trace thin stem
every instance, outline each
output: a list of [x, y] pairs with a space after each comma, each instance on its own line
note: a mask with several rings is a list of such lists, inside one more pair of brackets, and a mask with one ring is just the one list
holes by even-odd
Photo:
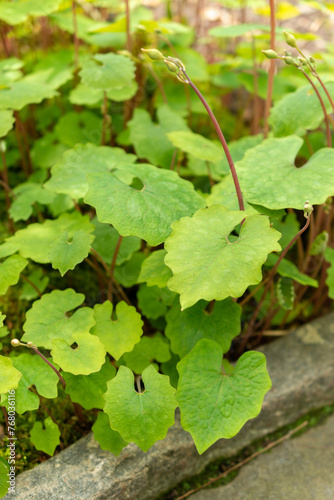
[[192, 89], [193, 89], [201, 101], [205, 108], [214, 126], [218, 136], [224, 150], [225, 155], [229, 164], [238, 199], [239, 207], [242, 212], [244, 209], [244, 204], [241, 190], [236, 170], [229, 149], [222, 131], [215, 116], [207, 102], [199, 90], [193, 82], [192, 82], [184, 69], [182, 71]]
[[21, 273], [20, 272], [20, 277], [32, 287], [34, 288], [37, 293], [40, 299], [42, 297], [42, 293], [41, 292], [38, 288], [31, 280]]
[[108, 298], [112, 303], [112, 285], [114, 280], [113, 276], [117, 258], [120, 248], [123, 238], [122, 236], [119, 236], [115, 249], [112, 260], [110, 268], [110, 276], [108, 284]]
[[72, 0], [72, 15], [73, 29], [74, 43], [75, 53], [74, 58], [75, 74], [77, 77], [77, 73], [79, 68], [79, 44], [78, 31], [77, 24], [76, 9], [76, 5], [75, 0]]
[[[268, 119], [269, 118], [272, 99], [273, 88], [275, 69], [275, 59], [270, 59], [270, 64], [268, 74], [268, 80], [267, 95], [265, 104], [264, 123], [264, 137], [266, 138], [268, 134], [269, 130], [269, 126]], [[270, 10], [270, 29], [271, 27], [270, 36], [270, 46], [271, 50], [275, 51], [275, 29], [276, 25], [275, 12], [275, 0], [269, 0]]]
[[324, 102], [317, 88], [310, 77], [308, 75], [304, 70], [301, 70], [302, 73], [307, 79], [313, 88], [316, 94], [321, 105], [323, 111], [326, 128], [326, 132], [327, 146], [330, 147], [332, 146], [331, 135], [329, 124], [329, 122], [326, 109]]
[[126, 48], [130, 53], [132, 49], [132, 43], [130, 29], [130, 13], [129, 0], [125, 0], [126, 14], [126, 32], [127, 36], [126, 43]]
[[281, 262], [289, 250], [297, 240], [304, 232], [308, 227], [310, 223], [310, 217], [308, 217], [305, 224], [297, 234], [292, 239], [282, 252], [278, 259], [276, 263], [271, 270], [268, 276], [268, 280], [262, 295], [255, 310], [249, 323], [248, 328], [244, 337], [244, 340], [241, 347], [242, 347], [246, 344], [247, 340], [252, 333], [254, 325], [262, 306], [265, 299], [267, 293], [271, 285], [272, 280]]
[[218, 476], [212, 479], [203, 485], [192, 490], [181, 496], [176, 499], [178, 500], [182, 500], [186, 498], [196, 492], [225, 477], [233, 471], [239, 469], [244, 465], [251, 461], [258, 456], [268, 451], [274, 447], [291, 438], [295, 434], [301, 430], [309, 424], [309, 421], [305, 421], [299, 425], [280, 438], [268, 444], [268, 445], [252, 454], [244, 460], [233, 466]]
[[208, 173], [209, 181], [211, 187], [215, 185], [215, 183], [212, 177], [211, 168], [210, 169], [210, 164], [207, 160], [206, 162], [207, 169]]
[[177, 158], [178, 152], [179, 150], [176, 148], [173, 153], [172, 159], [171, 161], [170, 170], [174, 170], [175, 164]]
[[257, 285], [255, 289], [254, 289], [238, 304], [242, 307], [256, 294], [258, 290], [264, 286], [264, 285], [268, 280], [268, 278], [264, 279], [259, 285]]
[[41, 406], [42, 406], [44, 410], [49, 416], [52, 420], [57, 426], [59, 429], [59, 426], [56, 420], [50, 411], [44, 403], [42, 397], [38, 394], [37, 394], [39, 398]]
[[324, 91], [325, 92], [328, 99], [329, 100], [332, 107], [334, 113], [334, 104], [333, 100], [328, 91], [328, 90], [322, 80], [318, 74], [319, 73], [315, 73], [315, 76], [318, 80]]
[[31, 349], [43, 359], [57, 375], [64, 388], [66, 387], [66, 383], [64, 379], [60, 373], [54, 365], [49, 361], [47, 359], [38, 349], [36, 346], [31, 346]]

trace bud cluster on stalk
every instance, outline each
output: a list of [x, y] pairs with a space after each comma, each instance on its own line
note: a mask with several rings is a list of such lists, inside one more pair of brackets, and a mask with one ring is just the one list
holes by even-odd
[[175, 73], [177, 77], [181, 82], [185, 83], [189, 83], [189, 82], [185, 74], [185, 67], [180, 59], [168, 56], [166, 58], [158, 49], [140, 49], [145, 53], [146, 53], [151, 60], [156, 61], [162, 60], [166, 64], [167, 68], [170, 72]]

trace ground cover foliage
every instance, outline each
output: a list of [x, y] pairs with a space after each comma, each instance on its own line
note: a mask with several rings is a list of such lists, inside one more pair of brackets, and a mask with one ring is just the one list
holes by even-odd
[[[34, 462], [43, 460], [91, 429], [102, 448], [118, 455], [130, 441], [145, 451], [165, 437], [179, 407], [182, 427], [190, 433], [200, 454], [220, 438], [232, 438], [248, 420], [257, 416], [271, 383], [264, 355], [254, 350], [261, 340], [266, 342], [290, 328], [330, 310], [330, 298], [334, 297], [334, 252], [331, 234], [334, 189], [333, 112], [333, 79], [334, 45], [328, 42], [326, 51], [308, 53], [303, 43], [316, 40], [315, 34], [283, 32], [282, 21], [298, 15], [294, 7], [277, 10], [277, 28], [270, 24], [265, 2], [254, 5], [254, 14], [262, 15], [262, 23], [243, 23], [212, 27], [203, 38], [197, 34], [200, 27], [171, 3], [162, 4], [165, 13], [134, 3], [100, 0], [83, 2], [18, 0], [0, 2], [0, 24], [3, 56], [0, 66], [0, 150], [1, 197], [0, 292], [1, 320], [0, 389], [5, 435], [8, 427], [9, 395], [15, 390], [16, 412], [30, 424], [24, 435], [40, 453]], [[0, 476], [7, 476], [6, 452], [0, 459]], [[216, 115], [230, 149], [222, 136], [212, 112]], [[326, 18], [327, 4], [321, 4], [321, 14]], [[8, 486], [0, 480], [1, 495]], [[24, 445], [21, 458], [26, 465]]]

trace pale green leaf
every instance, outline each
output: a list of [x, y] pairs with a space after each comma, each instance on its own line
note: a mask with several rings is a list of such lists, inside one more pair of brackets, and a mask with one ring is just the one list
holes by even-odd
[[27, 260], [18, 255], [13, 255], [0, 264], [0, 295], [4, 295], [7, 291], [10, 286], [16, 285], [20, 277], [20, 274], [25, 267], [27, 266], [28, 262]]
[[78, 333], [84, 333], [88, 334], [91, 328], [95, 323], [93, 309], [86, 307], [80, 308], [70, 315], [67, 313], [81, 305], [85, 298], [83, 294], [76, 293], [73, 289], [67, 289], [65, 290], [55, 290], [50, 293], [42, 295], [42, 298], [34, 302], [32, 307], [26, 314], [26, 320], [23, 326], [24, 334], [22, 338], [23, 341], [30, 341], [38, 346], [42, 346], [47, 349], [51, 349], [53, 339], [62, 339], [67, 340], [71, 345], [74, 341], [71, 337]]
[[229, 298], [222, 301], [216, 302], [211, 313], [206, 310], [207, 302], [201, 301], [192, 307], [182, 312], [180, 308], [179, 304], [174, 304], [170, 311], [166, 314], [167, 325], [165, 333], [171, 342], [171, 350], [182, 358], [189, 353], [199, 340], [204, 339], [208, 339], [216, 341], [221, 347], [224, 353], [229, 350], [233, 339], [240, 333], [241, 325], [240, 321], [241, 315], [241, 307]]
[[43, 2], [40, 0], [23, 0], [13, 2], [9, 1], [5, 1], [1, 2], [0, 7], [0, 19], [10, 25], [16, 25], [25, 21], [26, 21], [29, 15], [34, 16], [46, 16], [52, 12], [57, 10], [62, 0], [43, 0]]
[[[191, 306], [201, 299], [209, 300], [223, 300], [229, 296], [236, 297], [241, 297], [249, 285], [259, 283], [262, 278], [261, 267], [270, 252], [279, 251], [280, 247], [277, 242], [280, 237], [280, 233], [270, 227], [268, 217], [260, 215], [247, 216], [245, 212], [230, 212], [219, 205], [214, 205], [206, 209], [201, 209], [192, 217], [185, 217], [173, 224], [173, 232], [166, 242], [165, 247], [167, 251], [165, 262], [172, 270], [173, 276], [168, 283], [168, 288], [179, 293], [181, 305], [183, 309]], [[246, 218], [238, 237], [231, 235], [232, 231]]]
[[69, 270], [73, 269], [87, 257], [91, 248], [91, 244], [94, 239], [94, 235], [85, 232], [80, 230], [74, 232], [70, 238], [67, 230], [63, 232], [53, 241], [52, 248], [49, 253], [50, 261], [54, 269], [59, 269], [60, 273], [62, 276]]
[[141, 374], [147, 366], [151, 364], [158, 369], [158, 366], [153, 362], [155, 360], [160, 363], [167, 362], [171, 357], [168, 340], [162, 336], [160, 332], [157, 332], [153, 337], [143, 336], [138, 344], [135, 345], [132, 351], [123, 355], [119, 362], [125, 365], [137, 374]]
[[[51, 354], [54, 360], [62, 369], [75, 375], [88, 375], [94, 372], [98, 372], [104, 363], [106, 351], [100, 340], [96, 336], [85, 333], [73, 333], [70, 341], [67, 341], [62, 338], [54, 338], [52, 341], [52, 347]], [[77, 344], [73, 348], [72, 344]]]
[[167, 252], [163, 249], [152, 252], [147, 259], [145, 259], [141, 267], [140, 273], [138, 279], [138, 283], [146, 282], [148, 287], [157, 286], [160, 288], [166, 287], [168, 281], [172, 274], [169, 268], [165, 265], [164, 260]]
[[142, 328], [143, 322], [140, 315], [133, 306], [129, 306], [123, 301], [119, 302], [116, 307], [114, 318], [113, 315], [113, 306], [110, 301], [106, 301], [102, 304], [96, 304], [94, 308], [94, 318], [96, 322], [95, 326], [92, 328], [91, 333], [99, 338], [105, 348], [115, 359], [119, 359], [125, 352], [131, 351], [136, 343], [138, 343], [143, 332]]
[[269, 26], [262, 24], [249, 24], [245, 23], [243, 24], [239, 24], [231, 26], [219, 26], [209, 29], [209, 35], [220, 38], [238, 37], [249, 33], [254, 35], [254, 32], [261, 32], [270, 30]]
[[70, 396], [72, 402], [78, 403], [87, 410], [95, 408], [103, 409], [105, 402], [103, 396], [107, 389], [107, 382], [113, 378], [116, 373], [116, 369], [111, 363], [108, 357], [106, 357], [105, 362], [98, 372], [87, 375], [73, 375], [72, 373], [62, 372], [62, 376], [64, 377], [66, 384], [65, 392]]
[[27, 76], [19, 81], [10, 83], [6, 88], [0, 88], [0, 108], [8, 108], [18, 110], [29, 104], [34, 104], [42, 102], [46, 98], [54, 98], [58, 93], [49, 86], [42, 84], [36, 85], [35, 82], [27, 80]]
[[33, 204], [37, 202], [46, 205], [51, 204], [55, 197], [55, 194], [47, 190], [40, 184], [32, 182], [26, 182], [15, 187], [13, 191], [16, 197], [13, 201], [9, 210], [9, 213], [11, 217], [15, 222], [21, 220], [26, 220], [33, 214]]
[[[318, 287], [318, 282], [314, 279], [307, 275], [301, 272], [294, 263], [284, 258], [279, 265], [277, 271], [281, 276], [289, 278], [303, 285], [307, 286]], [[265, 265], [273, 267], [276, 263], [279, 257], [277, 255], [273, 254], [269, 255]]]
[[0, 110], [0, 138], [5, 136], [13, 127], [13, 125], [15, 121], [12, 111], [6, 110]]
[[125, 153], [124, 149], [101, 146], [96, 146], [90, 143], [83, 145], [79, 144], [74, 149], [67, 151], [59, 162], [54, 165], [51, 171], [52, 174], [51, 179], [44, 185], [50, 190], [59, 193], [67, 194], [75, 199], [82, 198], [86, 195], [88, 188], [87, 174], [89, 174], [113, 171], [119, 167], [120, 163], [133, 163], [136, 159], [135, 155]]
[[153, 366], [146, 367], [142, 375], [142, 379], [145, 386], [145, 390], [139, 394], [134, 388], [134, 377], [132, 371], [126, 367], [121, 366], [116, 377], [108, 383], [108, 389], [105, 395], [106, 404], [104, 410], [108, 414], [111, 428], [119, 432], [124, 440], [128, 442], [133, 442], [139, 446], [145, 452], [157, 441], [165, 438], [169, 427], [174, 424], [174, 415], [176, 406], [175, 393], [175, 389], [171, 387], [168, 376], [159, 374]]
[[80, 83], [70, 92], [69, 97], [69, 101], [73, 104], [77, 105], [81, 105], [94, 106], [102, 103], [103, 99], [103, 90], [93, 88]]
[[[27, 276], [30, 282], [34, 284], [41, 293], [43, 293], [47, 286], [49, 282], [49, 277], [43, 274], [42, 268], [38, 268]], [[21, 289], [21, 293], [20, 297], [24, 300], [30, 300], [38, 298], [38, 294], [36, 290], [30, 283], [25, 281]]]
[[143, 186], [142, 190], [137, 190], [118, 179], [115, 175], [107, 173], [103, 174], [88, 175], [89, 189], [84, 201], [95, 207], [99, 221], [112, 224], [122, 236], [137, 236], [147, 241], [150, 245], [155, 246], [163, 242], [171, 232], [171, 223], [183, 216], [192, 214], [199, 208], [205, 206], [205, 201], [195, 192], [192, 184], [180, 178], [176, 172], [159, 169], [151, 165], [146, 164], [126, 165], [126, 171], [139, 178]]
[[302, 144], [302, 140], [297, 135], [284, 138], [278, 139], [267, 139], [254, 148], [247, 151], [243, 160], [237, 163], [236, 166], [243, 194], [248, 203], [258, 204], [272, 209], [291, 208], [302, 210], [307, 199], [311, 205], [323, 204], [329, 196], [334, 195], [334, 149], [326, 148], [318, 150], [303, 167], [297, 168], [294, 165], [295, 158]]
[[36, 449], [44, 452], [51, 456], [54, 454], [55, 448], [59, 445], [60, 441], [60, 431], [56, 423], [54, 423], [51, 417], [47, 417], [44, 421], [44, 429], [41, 421], [35, 421], [34, 425], [30, 432], [30, 439]]
[[185, 152], [189, 153], [198, 158], [207, 161], [215, 162], [221, 159], [223, 155], [223, 149], [217, 145], [213, 142], [198, 134], [196, 134], [190, 131], [177, 131], [168, 133], [167, 136], [173, 144], [175, 148], [177, 148]]
[[280, 277], [276, 285], [276, 295], [279, 303], [281, 307], [282, 307], [286, 310], [292, 310], [294, 305], [295, 293], [293, 285], [293, 281], [289, 278], [284, 277]]
[[222, 369], [222, 360], [223, 352], [219, 344], [211, 340], [201, 339], [185, 358], [180, 361], [177, 367], [180, 375], [178, 386], [177, 397], [181, 412], [181, 423], [184, 430], [189, 431], [194, 440], [197, 450], [201, 454], [220, 438], [231, 438], [236, 435], [248, 420], [257, 416], [260, 412], [264, 396], [271, 386], [271, 382], [266, 369], [266, 359], [262, 353], [251, 351], [244, 353], [238, 361], [234, 371], [231, 375], [226, 375]]
[[97, 89], [105, 90], [116, 89], [120, 89], [124, 87], [131, 87], [135, 74], [135, 66], [132, 60], [125, 56], [111, 53], [107, 54], [95, 54], [91, 59], [84, 61], [82, 68], [79, 74], [84, 85]]
[[9, 483], [7, 482], [9, 478], [8, 473], [9, 475], [9, 465], [7, 460], [6, 460], [2, 457], [0, 457], [0, 498], [4, 498], [8, 492], [9, 490]]
[[7, 393], [7, 392], [17, 388], [22, 375], [13, 365], [12, 361], [10, 358], [0, 355], [0, 368], [1, 372], [0, 389], [0, 393]]
[[94, 434], [94, 438], [100, 445], [101, 449], [109, 451], [118, 457], [122, 450], [127, 444], [118, 432], [111, 429], [109, 422], [109, 418], [107, 414], [103, 412], [99, 412], [97, 419], [92, 427], [92, 430]]

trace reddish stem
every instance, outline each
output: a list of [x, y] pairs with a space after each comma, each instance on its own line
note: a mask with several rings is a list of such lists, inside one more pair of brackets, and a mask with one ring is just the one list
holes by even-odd
[[66, 383], [64, 379], [60, 373], [54, 365], [49, 361], [47, 359], [38, 349], [36, 346], [32, 346], [31, 349], [43, 359], [57, 375], [65, 390], [66, 384]]

